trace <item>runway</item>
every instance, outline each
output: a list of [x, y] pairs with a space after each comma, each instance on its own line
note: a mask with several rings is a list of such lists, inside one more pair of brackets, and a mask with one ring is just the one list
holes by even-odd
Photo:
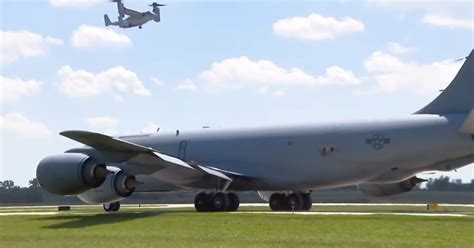
[[[313, 210], [308, 212], [278, 212], [268, 211], [268, 203], [245, 203], [241, 205], [240, 211], [228, 213], [230, 214], [256, 214], [279, 215], [317, 215], [326, 216], [330, 215], [335, 216], [364, 216], [383, 215], [406, 216], [435, 217], [473, 217], [474, 208], [474, 204], [439, 204], [439, 207], [443, 209], [442, 211], [435, 211], [429, 212], [419, 208], [426, 207], [426, 204], [422, 204], [366, 203], [317, 203], [313, 204]], [[101, 205], [73, 205], [71, 211], [57, 211], [57, 206], [14, 206], [0, 207], [0, 216], [41, 216], [67, 214], [78, 215], [91, 213], [91, 210], [98, 210], [94, 213], [102, 213], [102, 209]], [[120, 211], [127, 211], [127, 213], [134, 213], [138, 214], [155, 209], [194, 209], [194, 204], [123, 204]], [[467, 211], [449, 211], [454, 208], [460, 208], [467, 209]], [[380, 209], [373, 210], [373, 207], [380, 207]], [[347, 207], [353, 207], [353, 209], [346, 210]], [[406, 210], [407, 207], [414, 209]], [[372, 207], [370, 210], [364, 209]], [[340, 211], [342, 207], [345, 211]], [[254, 209], [256, 208], [264, 208], [262, 209]]]

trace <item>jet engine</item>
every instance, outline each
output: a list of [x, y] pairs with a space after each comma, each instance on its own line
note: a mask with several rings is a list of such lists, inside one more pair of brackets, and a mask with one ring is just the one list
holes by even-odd
[[93, 204], [103, 204], [116, 202], [128, 197], [132, 195], [138, 183], [135, 178], [135, 176], [129, 175], [122, 170], [113, 167], [109, 167], [109, 170], [114, 170], [114, 173], [107, 176], [104, 183], [99, 187], [89, 190], [78, 195], [79, 199], [86, 203]]
[[47, 191], [53, 194], [60, 195], [75, 195], [86, 191], [92, 188], [100, 187], [104, 182], [108, 173], [105, 164], [100, 164], [90, 157], [86, 155], [77, 153], [64, 153], [66, 154], [55, 155], [47, 157], [40, 161], [36, 173], [39, 184]]
[[359, 184], [358, 186], [359, 190], [365, 194], [372, 196], [379, 197], [389, 196], [407, 192], [411, 191], [416, 184], [426, 181], [426, 180], [418, 178], [414, 176], [398, 183], [378, 184]]

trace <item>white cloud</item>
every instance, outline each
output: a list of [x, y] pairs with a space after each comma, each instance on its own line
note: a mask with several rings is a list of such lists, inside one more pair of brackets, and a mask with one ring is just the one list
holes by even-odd
[[119, 119], [113, 117], [105, 116], [100, 116], [98, 117], [91, 117], [86, 120], [87, 124], [94, 130], [104, 134], [113, 135], [118, 133], [117, 128], [119, 124]]
[[273, 96], [279, 97], [287, 95], [286, 94], [286, 92], [282, 90], [278, 90], [273, 92]]
[[389, 44], [388, 42], [388, 49], [391, 53], [398, 54], [405, 54], [411, 52], [413, 49], [409, 47], [406, 47], [398, 43], [394, 42], [390, 42]]
[[86, 7], [96, 5], [96, 4], [106, 2], [103, 0], [50, 0], [50, 4], [55, 7]]
[[74, 70], [69, 66], [64, 66], [58, 71], [59, 83], [59, 87], [60, 91], [69, 96], [74, 97], [92, 97], [107, 93], [111, 93], [120, 96], [121, 94], [132, 93], [136, 95], [145, 96], [151, 95], [150, 91], [144, 87], [135, 72], [128, 70], [121, 66], [118, 66], [96, 74], [83, 70]]
[[325, 17], [314, 13], [306, 17], [294, 17], [278, 20], [273, 25], [273, 29], [274, 33], [282, 37], [289, 38], [293, 38], [305, 40], [311, 40], [315, 41], [327, 39], [331, 39], [337, 36], [350, 33], [361, 32], [365, 29], [364, 24], [360, 21], [350, 17], [345, 17], [339, 20], [332, 17]]
[[408, 90], [423, 94], [435, 92], [446, 87], [449, 82], [453, 79], [456, 73], [460, 68], [463, 63], [455, 62], [452, 60], [445, 60], [428, 64], [421, 64], [414, 62], [406, 62], [393, 55], [378, 51], [372, 54], [365, 62], [365, 67], [370, 76], [375, 82], [379, 90], [385, 92], [394, 92], [402, 90]]
[[46, 37], [46, 43], [52, 45], [63, 45], [64, 43], [64, 41], [62, 40], [51, 37]]
[[48, 48], [53, 45], [62, 45], [64, 41], [50, 37], [44, 37], [39, 34], [27, 31], [0, 31], [0, 43], [1, 47], [0, 54], [0, 65], [11, 63], [23, 58], [45, 56], [48, 52]]
[[157, 77], [152, 77], [150, 78], [152, 82], [153, 82], [158, 86], [164, 86], [165, 83]]
[[4, 104], [5, 103], [11, 103], [19, 101], [22, 96], [27, 96], [39, 92], [41, 89], [42, 82], [34, 80], [23, 80], [19, 78], [11, 78], [0, 76], [0, 90], [1, 94], [0, 103]]
[[459, 28], [470, 29], [474, 29], [474, 22], [471, 17], [471, 19], [461, 19], [452, 17], [447, 15], [433, 14], [427, 14], [422, 18], [423, 23], [433, 26], [437, 27], [450, 28]]
[[120, 121], [117, 118], [105, 116], [102, 116], [98, 117], [92, 117], [87, 119], [86, 121], [88, 125], [92, 127], [109, 128], [113, 128], [117, 127]]
[[175, 88], [175, 90], [182, 91], [195, 91], [197, 90], [197, 86], [196, 85], [192, 80], [188, 79], [185, 80]]
[[313, 76], [297, 68], [286, 69], [279, 66], [270, 61], [266, 60], [253, 61], [247, 57], [234, 58], [226, 59], [220, 62], [213, 63], [211, 68], [201, 73], [200, 78], [205, 82], [207, 87], [214, 90], [227, 88], [236, 89], [247, 87], [256, 87], [260, 92], [269, 90], [265, 88], [272, 86], [314, 86], [334, 84], [347, 85], [352, 85], [359, 84], [360, 80], [350, 71], [347, 71], [337, 66], [332, 66], [327, 68], [324, 75], [320, 76]]
[[140, 133], [156, 133], [157, 131], [160, 127], [160, 126], [155, 123], [151, 122], [148, 122], [140, 131]]
[[52, 133], [47, 126], [41, 123], [32, 121], [30, 120], [20, 113], [12, 112], [0, 117], [0, 128], [1, 130], [23, 138], [38, 138], [50, 136]]
[[431, 1], [427, 0], [421, 1], [397, 0], [368, 0], [369, 5], [376, 7], [380, 7], [388, 9], [394, 9], [402, 11], [414, 11], [419, 10], [429, 12], [443, 12], [458, 13], [463, 12], [470, 13], [472, 8], [472, 2], [468, 1]]
[[120, 34], [112, 30], [104, 28], [96, 27], [85, 25], [81, 25], [78, 29], [73, 32], [72, 39], [72, 45], [75, 47], [82, 47], [105, 46], [129, 46], [133, 44], [130, 38], [123, 34]]

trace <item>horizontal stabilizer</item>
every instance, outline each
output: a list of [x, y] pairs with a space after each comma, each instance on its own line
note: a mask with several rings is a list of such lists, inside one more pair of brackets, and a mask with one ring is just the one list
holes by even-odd
[[462, 126], [459, 131], [462, 133], [474, 135], [474, 109], [472, 109], [470, 113], [464, 122]]

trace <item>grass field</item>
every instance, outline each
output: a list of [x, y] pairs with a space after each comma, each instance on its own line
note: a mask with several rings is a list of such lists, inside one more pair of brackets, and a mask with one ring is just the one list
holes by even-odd
[[[316, 206], [314, 210], [332, 212], [342, 211], [383, 213], [375, 215], [347, 216], [339, 215], [312, 215], [280, 214], [276, 215], [264, 214], [269, 208], [261, 207], [243, 207], [239, 213], [196, 213], [192, 208], [166, 209], [149, 207], [145, 208], [122, 208], [119, 213], [109, 214], [103, 213], [101, 207], [73, 207], [72, 211], [64, 213], [55, 213], [53, 208], [0, 208], [0, 213], [25, 212], [32, 215], [0, 215], [0, 247], [188, 247], [319, 247], [323, 246], [340, 247], [474, 247], [474, 208], [457, 206], [441, 207], [440, 213], [464, 213], [467, 217], [407, 216], [399, 216], [383, 214], [391, 212], [404, 213], [426, 212], [423, 206]], [[259, 211], [263, 213], [248, 213]], [[41, 213], [47, 215], [35, 215]]]

